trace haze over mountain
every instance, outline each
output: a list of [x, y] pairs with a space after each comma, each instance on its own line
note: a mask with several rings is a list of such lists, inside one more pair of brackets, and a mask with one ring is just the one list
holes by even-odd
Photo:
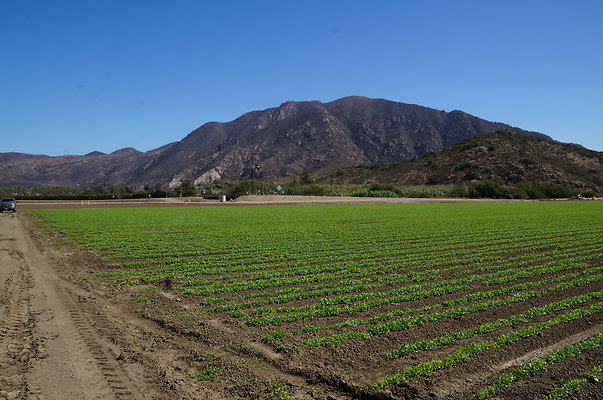
[[487, 121], [460, 111], [446, 112], [415, 105], [362, 97], [348, 97], [327, 103], [315, 101], [285, 102], [278, 107], [249, 112], [228, 123], [210, 122], [193, 131], [183, 139], [148, 152], [140, 152], [132, 148], [121, 149], [110, 154], [92, 152], [84, 156], [66, 156], [54, 157], [16, 153], [0, 153], [0, 180], [3, 186], [25, 185], [88, 186], [145, 185], [143, 184], [178, 186], [183, 179], [191, 179], [198, 185], [226, 178], [250, 177], [255, 165], [263, 178], [295, 176], [329, 166], [348, 163], [376, 165], [394, 163], [419, 157], [427, 153], [436, 152], [466, 139], [501, 130], [508, 130], [550, 140], [548, 136], [511, 127], [502, 123]]

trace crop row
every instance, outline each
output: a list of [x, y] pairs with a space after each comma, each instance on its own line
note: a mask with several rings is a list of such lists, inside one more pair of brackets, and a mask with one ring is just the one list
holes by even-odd
[[[401, 372], [373, 381], [369, 386], [374, 389], [381, 389], [392, 384], [404, 382], [412, 378], [422, 376], [429, 376], [436, 371], [450, 368], [459, 364], [487, 350], [504, 346], [536, 334], [561, 324], [576, 320], [603, 310], [603, 301], [584, 309], [576, 309], [570, 312], [552, 318], [546, 321], [504, 334], [493, 340], [488, 340], [471, 343], [460, 347], [452, 353], [442, 359], [436, 359], [418, 364], [407, 368]], [[603, 341], [603, 334], [599, 334], [596, 343], [599, 344]]]
[[418, 341], [403, 345], [385, 355], [384, 360], [390, 360], [402, 357], [412, 353], [429, 350], [439, 347], [450, 345], [460, 340], [467, 339], [477, 335], [493, 332], [502, 328], [531, 320], [537, 317], [559, 311], [570, 307], [579, 304], [603, 297], [603, 290], [569, 298], [533, 308], [525, 312], [491, 322], [478, 325], [470, 329], [454, 332], [432, 339]]
[[567, 398], [571, 395], [580, 391], [582, 387], [589, 383], [599, 383], [603, 377], [603, 364], [595, 367], [591, 370], [582, 378], [566, 379], [562, 379], [557, 386], [547, 394], [545, 400], [559, 400]]
[[[493, 299], [480, 302], [465, 306], [460, 306], [448, 308], [442, 311], [426, 314], [421, 314], [414, 316], [408, 316], [395, 320], [381, 323], [373, 325], [361, 335], [353, 334], [352, 335], [366, 339], [372, 336], [385, 334], [394, 331], [399, 331], [409, 329], [409, 328], [439, 321], [448, 318], [457, 318], [461, 316], [479, 312], [502, 306], [525, 301], [549, 293], [559, 292], [570, 288], [589, 284], [595, 281], [603, 280], [603, 274], [599, 274], [591, 277], [582, 278], [567, 282], [562, 283], [540, 291], [525, 291], [500, 299]], [[330, 336], [310, 339], [301, 343], [308, 346], [332, 346], [349, 339], [347, 334], [335, 334]]]
[[[329, 316], [369, 311], [374, 308], [389, 304], [406, 302], [444, 294], [444, 291], [439, 292], [435, 288], [433, 293], [424, 290], [428, 288], [447, 287], [455, 288], [453, 292], [472, 289], [467, 283], [478, 281], [483, 277], [476, 275], [458, 279], [420, 285], [416, 285], [414, 291], [408, 294], [389, 297], [385, 295], [373, 300], [369, 300], [372, 296], [362, 299], [362, 295], [354, 300], [361, 300], [357, 305], [340, 307], [330, 303], [329, 298], [318, 305], [308, 305], [297, 309], [287, 308], [275, 309], [282, 315], [266, 315], [250, 318], [246, 321], [248, 326], [267, 325], [275, 325], [323, 316]], [[528, 276], [532, 277], [572, 269], [579, 269], [585, 265], [568, 262], [557, 262], [552, 265], [540, 268], [535, 268], [530, 271], [530, 275], [522, 273], [520, 277], [524, 278]], [[470, 295], [460, 301], [467, 302], [512, 292], [535, 286], [532, 282], [524, 285], [502, 288], [491, 291], [484, 291]], [[396, 289], [398, 293], [404, 291], [405, 286], [401, 289]], [[386, 329], [384, 324], [381, 329]], [[538, 292], [534, 295], [543, 294]], [[592, 278], [582, 278], [587, 280]], [[562, 287], [560, 283], [557, 287]], [[548, 291], [556, 290], [552, 288]]]
[[[458, 305], [520, 291], [557, 282], [569, 281], [590, 275], [603, 272], [603, 267], [596, 267], [584, 271], [565, 274], [560, 276], [550, 278], [540, 281], [522, 283], [487, 291], [483, 291], [465, 295], [457, 298], [446, 300], [442, 302], [413, 308], [400, 308], [394, 311], [390, 311], [373, 315], [367, 318], [361, 318], [351, 319], [331, 325], [322, 325], [318, 326], [310, 324], [301, 329], [293, 332], [294, 335], [306, 332], [315, 332], [323, 330], [336, 329], [352, 326], [370, 325], [404, 315], [418, 313], [451, 307]], [[588, 278], [587, 284], [594, 278]]]
[[[147, 280], [153, 280], [158, 276], [178, 272], [179, 278], [186, 278], [198, 275], [212, 275], [205, 279], [189, 280], [185, 282], [186, 287], [199, 286], [214, 282], [217, 275], [221, 280], [227, 279], [233, 281], [253, 281], [313, 273], [350, 267], [380, 266], [381, 268], [402, 269], [419, 266], [423, 268], [449, 265], [451, 259], [456, 259], [457, 269], [471, 264], [478, 265], [485, 262], [509, 262], [508, 258], [529, 259], [535, 255], [528, 253], [521, 256], [501, 258], [498, 253], [512, 249], [522, 248], [524, 252], [541, 248], [533, 243], [517, 243], [512, 247], [502, 249], [487, 247], [478, 252], [465, 248], [452, 251], [439, 250], [438, 254], [416, 252], [419, 250], [401, 254], [397, 252], [393, 254], [387, 252], [368, 258], [353, 253], [346, 258], [321, 256], [313, 259], [300, 259], [279, 263], [273, 260], [267, 264], [249, 257], [243, 265], [231, 262], [221, 264], [213, 260], [190, 260], [179, 258], [140, 261], [147, 268], [134, 270], [131, 265], [126, 265], [127, 269], [104, 273], [103, 277], [120, 276], [148, 276]], [[578, 250], [574, 246], [582, 248], [589, 245], [594, 247], [602, 245], [600, 238], [579, 236], [569, 239], [565, 246], [555, 243], [556, 249], [546, 254], [551, 259], [556, 257], [574, 253]], [[210, 294], [199, 290], [198, 295]], [[147, 265], [159, 264], [150, 268]]]
[[[588, 339], [560, 349], [545, 357], [535, 359], [525, 363], [517, 367], [510, 372], [499, 376], [495, 383], [477, 392], [472, 398], [472, 400], [484, 400], [490, 397], [495, 393], [500, 391], [508, 387], [515, 382], [524, 378], [536, 375], [549, 366], [563, 361], [568, 358], [578, 355], [585, 351], [592, 349], [603, 344], [603, 332]], [[598, 370], [594, 370], [591, 376], [597, 374]]]

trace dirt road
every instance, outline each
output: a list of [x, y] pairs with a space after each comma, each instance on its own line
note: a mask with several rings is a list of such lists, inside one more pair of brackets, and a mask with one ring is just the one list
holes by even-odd
[[111, 347], [98, 328], [103, 322], [102, 315], [86, 302], [92, 295], [59, 278], [53, 267], [28, 235], [21, 216], [2, 213], [0, 217], [0, 399], [128, 399], [159, 398], [158, 394], [149, 385], [142, 366], [131, 366], [126, 371], [119, 361], [115, 346]]
[[177, 198], [129, 199], [107, 200], [92, 200], [88, 201], [74, 200], [19, 200], [18, 208], [22, 210], [57, 209], [77, 209], [110, 208], [169, 207], [212, 207], [286, 205], [335, 204], [413, 204], [436, 203], [467, 203], [500, 202], [521, 202], [534, 200], [484, 199], [446, 198], [393, 198], [359, 197], [320, 196], [270, 195], [244, 195], [233, 201], [222, 203], [217, 200], [206, 200], [199, 197]]

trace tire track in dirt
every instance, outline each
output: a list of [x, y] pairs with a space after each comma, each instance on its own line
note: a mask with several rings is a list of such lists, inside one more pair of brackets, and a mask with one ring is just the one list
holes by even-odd
[[145, 398], [121, 367], [112, 350], [101, 342], [101, 337], [87, 316], [92, 315], [92, 310], [85, 310], [69, 288], [69, 284], [59, 279], [23, 229], [18, 217], [0, 215], [0, 400], [35, 399], [54, 400], [71, 398], [86, 400], [108, 399], [125, 400]]
[[108, 385], [112, 390], [114, 395], [117, 400], [127, 400], [143, 397], [129, 381], [129, 379], [116, 361], [116, 357], [109, 349], [103, 348], [96, 337], [93, 330], [82, 309], [79, 302], [74, 299], [74, 295], [67, 288], [57, 289], [60, 300], [68, 311], [87, 349], [94, 359]]
[[3, 282], [2, 291], [0, 298], [1, 313], [0, 330], [0, 369], [2, 373], [0, 377], [0, 398], [12, 399], [23, 398], [27, 390], [27, 383], [24, 377], [27, 371], [34, 344], [32, 332], [33, 322], [33, 315], [28, 290], [31, 283], [31, 278], [19, 252], [14, 249], [15, 242], [4, 235], [0, 235], [0, 263], [1, 267], [0, 278]]
[[0, 333], [0, 367], [3, 371], [2, 378], [0, 378], [0, 398], [5, 397], [9, 399], [22, 397], [27, 392], [27, 383], [23, 377], [27, 371], [32, 345], [32, 320], [28, 303], [26, 299], [20, 299], [14, 306], [13, 311], [6, 321], [5, 326]]

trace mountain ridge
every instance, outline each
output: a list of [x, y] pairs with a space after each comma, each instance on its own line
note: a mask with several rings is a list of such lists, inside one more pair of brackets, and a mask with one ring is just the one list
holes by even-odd
[[287, 101], [276, 107], [248, 112], [229, 122], [207, 122], [181, 139], [144, 153], [132, 148], [124, 148], [109, 154], [90, 153], [85, 156], [36, 156], [32, 155], [10, 156], [15, 153], [0, 153], [0, 180], [3, 186], [14, 185], [74, 186], [117, 185], [141, 186], [147, 184], [177, 187], [183, 179], [192, 179], [197, 186], [226, 178], [242, 178], [256, 176], [267, 178], [290, 177], [340, 163], [390, 164], [419, 157], [426, 153], [435, 152], [460, 141], [494, 131], [512, 129], [517, 132], [551, 140], [547, 135], [511, 127], [503, 123], [487, 121], [458, 110], [448, 112], [417, 105], [359, 96], [350, 96], [325, 103], [314, 101]]

